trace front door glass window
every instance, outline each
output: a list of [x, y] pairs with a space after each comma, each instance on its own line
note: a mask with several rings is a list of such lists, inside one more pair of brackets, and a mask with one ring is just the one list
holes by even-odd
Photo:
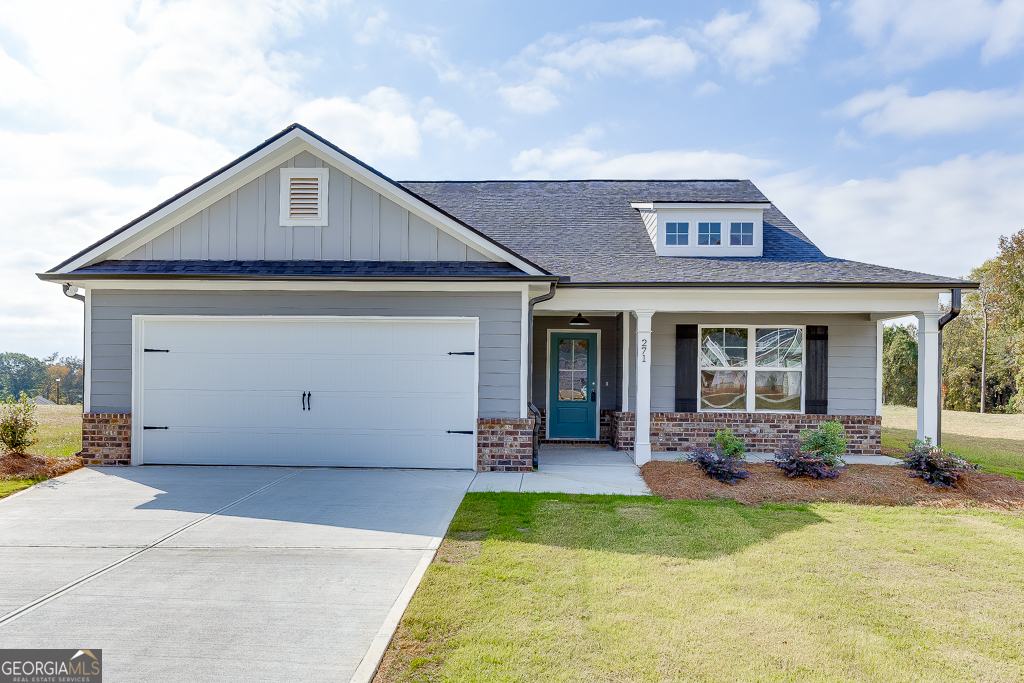
[[561, 339], [558, 346], [558, 401], [587, 401], [588, 373], [588, 339]]

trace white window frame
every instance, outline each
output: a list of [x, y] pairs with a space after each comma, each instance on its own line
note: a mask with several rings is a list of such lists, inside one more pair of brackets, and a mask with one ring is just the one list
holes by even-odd
[[[295, 226], [317, 226], [326, 227], [328, 223], [328, 198], [329, 168], [316, 167], [312, 168], [280, 168], [280, 226], [284, 227]], [[316, 218], [294, 218], [290, 216], [290, 179], [297, 177], [313, 177], [318, 177], [318, 214]]]
[[[697, 412], [719, 412], [785, 414], [793, 414], [792, 410], [755, 409], [756, 371], [801, 371], [800, 414], [805, 414], [807, 337], [806, 325], [762, 324], [753, 325], [745, 324], [718, 324], [698, 325], [697, 350]], [[802, 331], [802, 344], [801, 365], [797, 367], [780, 368], [772, 367], [758, 367], [754, 365], [756, 357], [756, 329], [794, 329]], [[701, 349], [704, 329], [723, 329], [747, 329], [747, 363], [743, 366], [724, 368], [705, 368], [700, 365]], [[703, 408], [701, 392], [701, 372], [714, 370], [742, 372], [747, 373], [745, 404], [745, 410]]]

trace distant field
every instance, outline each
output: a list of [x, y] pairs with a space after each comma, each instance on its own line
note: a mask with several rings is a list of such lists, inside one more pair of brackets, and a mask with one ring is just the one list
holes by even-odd
[[[942, 411], [943, 448], [980, 465], [985, 469], [1015, 477], [1024, 480], [1024, 415], [985, 414], [950, 411]], [[905, 448], [916, 436], [917, 413], [915, 408], [899, 406], [884, 406], [883, 411], [883, 447]]]
[[37, 436], [39, 442], [29, 450], [33, 453], [58, 457], [67, 457], [73, 455], [81, 450], [82, 436], [82, 405], [62, 405], [60, 406], [38, 406], [36, 415], [39, 425]]

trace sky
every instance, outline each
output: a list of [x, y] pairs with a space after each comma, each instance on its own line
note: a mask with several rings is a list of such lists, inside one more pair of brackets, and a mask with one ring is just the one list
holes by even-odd
[[723, 2], [486, 1], [348, 2], [325, 0], [68, 0], [0, 1], [0, 351], [82, 356], [82, 305], [35, 277], [297, 120], [396, 180], [635, 178], [749, 178], [828, 255], [949, 276], [962, 276], [996, 254], [998, 237], [1024, 228], [1024, 0], [766, 0]]

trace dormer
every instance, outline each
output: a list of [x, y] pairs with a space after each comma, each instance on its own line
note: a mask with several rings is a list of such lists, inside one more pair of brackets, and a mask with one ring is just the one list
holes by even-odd
[[658, 256], [687, 256], [694, 257], [713, 256], [760, 257], [763, 253], [763, 211], [770, 207], [770, 202], [631, 202], [632, 207], [638, 210]]

